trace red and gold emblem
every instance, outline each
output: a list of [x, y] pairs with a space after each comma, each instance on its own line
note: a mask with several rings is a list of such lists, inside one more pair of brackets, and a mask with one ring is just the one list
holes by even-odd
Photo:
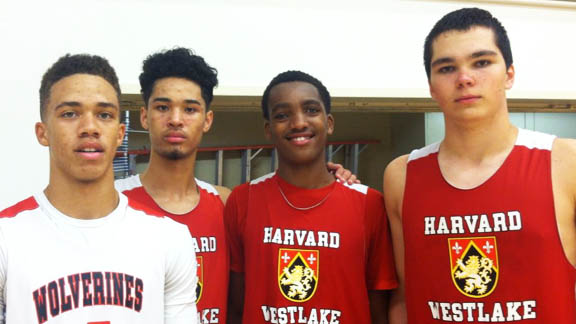
[[203, 257], [201, 256], [196, 256], [197, 266], [197, 276], [198, 280], [196, 288], [196, 303], [198, 303], [201, 298], [203, 290], [203, 284], [204, 286], [203, 279]]
[[475, 298], [480, 298], [488, 296], [495, 289], [498, 279], [499, 267], [496, 241], [496, 237], [475, 237], [473, 238], [453, 238], [449, 239], [449, 247], [452, 279], [458, 290], [464, 295]]
[[319, 269], [319, 250], [309, 250], [287, 249], [279, 248], [278, 267], [278, 281], [280, 290], [284, 297], [291, 301], [298, 302], [304, 302], [310, 299], [314, 294], [318, 285]]

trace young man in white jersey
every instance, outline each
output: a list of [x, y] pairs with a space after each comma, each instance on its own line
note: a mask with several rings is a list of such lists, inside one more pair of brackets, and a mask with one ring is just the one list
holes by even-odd
[[400, 287], [391, 300], [391, 319], [392, 323], [485, 322], [575, 323], [574, 284], [576, 257], [576, 141], [520, 129], [510, 123], [505, 91], [512, 87], [515, 75], [510, 44], [503, 26], [487, 11], [475, 8], [466, 8], [449, 13], [436, 24], [426, 39], [424, 58], [431, 96], [440, 105], [445, 121], [445, 137], [442, 141], [391, 161], [384, 173], [384, 193], [391, 226]]
[[125, 127], [120, 122], [120, 89], [115, 71], [106, 60], [98, 56], [84, 55], [65, 55], [49, 68], [43, 77], [40, 89], [40, 105], [41, 121], [36, 124], [36, 135], [40, 144], [49, 148], [50, 160], [50, 180], [45, 190], [1, 212], [0, 227], [0, 323], [31, 323], [62, 324], [66, 323], [99, 324], [129, 323], [134, 324], [188, 324], [197, 322], [195, 305], [196, 265], [193, 243], [187, 228], [167, 218], [148, 215], [133, 208], [126, 198], [115, 190], [112, 161], [124, 135]]
[[[149, 131], [151, 148], [148, 168], [141, 174], [116, 181], [116, 188], [131, 199], [147, 206], [158, 214], [167, 216], [188, 226], [194, 239], [198, 262], [198, 275], [200, 279], [197, 286], [198, 310], [201, 323], [222, 323], [226, 321], [227, 295], [229, 269], [228, 264], [228, 248], [225, 240], [223, 220], [223, 209], [230, 190], [224, 187], [210, 184], [195, 178], [195, 165], [197, 152], [203, 136], [210, 128], [215, 114], [209, 109], [213, 98], [213, 90], [217, 85], [217, 71], [206, 63], [204, 59], [185, 48], [176, 48], [150, 55], [144, 62], [140, 80], [141, 90], [145, 106], [141, 108], [140, 120], [143, 127]], [[355, 177], [340, 167], [337, 173], [340, 177], [354, 181]]]

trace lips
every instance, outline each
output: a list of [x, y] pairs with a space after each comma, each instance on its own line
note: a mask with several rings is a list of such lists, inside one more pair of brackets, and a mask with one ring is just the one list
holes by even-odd
[[184, 134], [177, 132], [169, 132], [164, 136], [164, 140], [170, 143], [181, 143], [185, 141], [186, 140], [186, 136]]
[[310, 132], [304, 132], [302, 133], [297, 133], [289, 134], [286, 138], [287, 140], [296, 145], [305, 145], [309, 143], [314, 136], [314, 134]]
[[462, 96], [456, 99], [455, 102], [460, 103], [473, 103], [480, 99], [481, 97], [482, 96], [470, 95], [464, 95], [466, 96]]
[[84, 143], [79, 146], [75, 151], [81, 158], [88, 160], [95, 160], [100, 158], [104, 153], [104, 148], [98, 143]]

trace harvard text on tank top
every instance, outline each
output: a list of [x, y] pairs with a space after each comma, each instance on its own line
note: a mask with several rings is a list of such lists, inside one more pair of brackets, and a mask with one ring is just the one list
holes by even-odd
[[339, 248], [340, 244], [340, 234], [335, 232], [318, 231], [285, 229], [269, 227], [264, 227], [263, 243], [278, 244], [292, 246], [320, 247]]
[[140, 312], [142, 308], [144, 288], [143, 280], [134, 276], [128, 274], [112, 272], [87, 272], [83, 273], [78, 273], [57, 279], [44, 285], [33, 292], [32, 300], [34, 301], [39, 324], [47, 322], [50, 317], [55, 317], [65, 312], [79, 308], [103, 305], [109, 305], [128, 308], [137, 312]]
[[522, 229], [522, 217], [520, 211], [509, 211], [505, 212], [500, 212], [459, 216], [428, 216], [424, 217], [425, 229], [423, 234], [427, 235], [460, 234], [469, 233], [490, 233], [495, 232], [518, 231]]
[[196, 253], [204, 252], [216, 252], [217, 248], [217, 242], [216, 237], [210, 236], [211, 237], [206, 237], [200, 236], [202, 237], [193, 237], [193, 242], [194, 248]]

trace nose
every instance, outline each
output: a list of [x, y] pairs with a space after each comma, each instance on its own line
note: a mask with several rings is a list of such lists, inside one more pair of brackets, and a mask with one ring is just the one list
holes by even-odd
[[291, 128], [296, 129], [303, 129], [307, 127], [307, 120], [306, 115], [302, 112], [297, 112], [292, 114], [290, 121]]
[[471, 71], [465, 69], [461, 69], [458, 74], [457, 79], [458, 86], [459, 88], [472, 86], [475, 84], [475, 80], [473, 75], [472, 75]]
[[168, 123], [170, 127], [178, 128], [183, 126], [183, 114], [182, 110], [178, 107], [173, 108], [175, 109], [171, 109]]
[[96, 119], [97, 117], [92, 114], [88, 113], [82, 115], [80, 125], [80, 137], [92, 137], [99, 138], [100, 134], [100, 130]]

